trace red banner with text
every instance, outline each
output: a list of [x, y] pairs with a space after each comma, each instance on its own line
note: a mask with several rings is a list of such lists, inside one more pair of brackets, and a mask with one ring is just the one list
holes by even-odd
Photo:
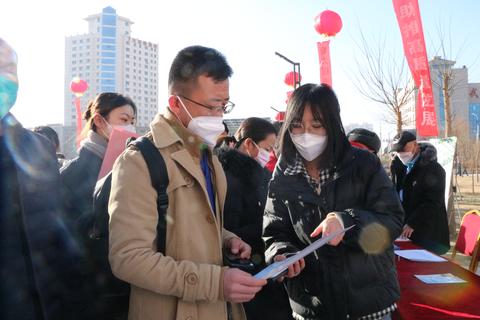
[[424, 137], [438, 136], [438, 131], [434, 100], [429, 67], [418, 1], [419, 0], [393, 0], [394, 9], [399, 25], [403, 42], [404, 52], [416, 86], [418, 89], [418, 93], [416, 109], [416, 126], [418, 135]]
[[324, 83], [329, 85], [331, 88], [332, 86], [331, 63], [330, 60], [329, 39], [328, 41], [317, 42], [318, 51], [320, 68], [320, 83]]

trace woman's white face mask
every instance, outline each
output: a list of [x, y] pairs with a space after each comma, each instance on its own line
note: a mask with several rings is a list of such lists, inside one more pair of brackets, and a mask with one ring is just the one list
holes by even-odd
[[188, 125], [187, 128], [199, 136], [203, 139], [205, 143], [212, 147], [215, 145], [217, 140], [220, 135], [225, 129], [223, 123], [223, 117], [208, 116], [204, 116], [192, 117], [180, 97], [177, 96], [182, 106], [190, 118], [191, 120]]
[[308, 133], [297, 134], [289, 133], [292, 140], [297, 150], [304, 159], [308, 161], [312, 161], [322, 154], [326, 147], [328, 139], [326, 135], [324, 136]]
[[266, 150], [260, 147], [254, 142], [255, 146], [257, 147], [259, 151], [255, 159], [261, 166], [263, 169], [268, 162], [270, 158], [270, 153]]

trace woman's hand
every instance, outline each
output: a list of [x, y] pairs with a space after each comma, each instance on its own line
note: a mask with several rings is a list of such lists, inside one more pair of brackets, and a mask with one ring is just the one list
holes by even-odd
[[[285, 277], [290, 278], [292, 278], [296, 276], [303, 270], [305, 266], [305, 262], [303, 258], [288, 267], [288, 271], [286, 275], [282, 276], [277, 279], [278, 283], [283, 281]], [[278, 255], [274, 257], [274, 261], [281, 261], [286, 259], [285, 255]]]
[[[344, 228], [343, 223], [338, 216], [334, 213], [329, 213], [323, 222], [311, 233], [310, 237], [315, 237], [322, 233], [322, 237], [325, 237], [339, 230], [343, 230]], [[345, 233], [341, 233], [341, 234], [332, 239], [329, 244], [333, 246], [337, 246], [343, 239]]]

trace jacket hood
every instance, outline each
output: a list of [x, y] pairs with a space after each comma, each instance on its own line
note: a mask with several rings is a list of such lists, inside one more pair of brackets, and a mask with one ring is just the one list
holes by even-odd
[[420, 144], [419, 142], [420, 152], [420, 158], [419, 160], [423, 163], [432, 162], [436, 162], [437, 160], [437, 151], [435, 147], [431, 144], [427, 142], [421, 142]]
[[263, 179], [265, 174], [265, 170], [260, 166], [256, 160], [242, 153], [235, 149], [219, 148], [217, 151], [218, 158], [222, 165], [225, 171], [234, 176], [240, 180], [245, 184], [250, 185], [258, 185]]

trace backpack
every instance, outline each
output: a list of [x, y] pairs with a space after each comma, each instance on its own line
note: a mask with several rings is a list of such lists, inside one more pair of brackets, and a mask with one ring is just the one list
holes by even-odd
[[[108, 205], [111, 186], [112, 172], [97, 182], [93, 197], [94, 214], [87, 229], [88, 239], [87, 251], [89, 254], [96, 280], [98, 308], [103, 320], [110, 317], [121, 318], [126, 318], [128, 314], [128, 309], [130, 288], [129, 284], [115, 277], [112, 272], [108, 259], [109, 241], [109, 235], [108, 226], [109, 222]], [[140, 151], [147, 165], [151, 180], [152, 185], [157, 192], [157, 209], [158, 213], [157, 236], [157, 251], [165, 253], [166, 239], [166, 214], [168, 206], [168, 196], [166, 190], [169, 182], [166, 166], [163, 158], [158, 150], [152, 142], [148, 138], [143, 136], [129, 143], [127, 147]]]

